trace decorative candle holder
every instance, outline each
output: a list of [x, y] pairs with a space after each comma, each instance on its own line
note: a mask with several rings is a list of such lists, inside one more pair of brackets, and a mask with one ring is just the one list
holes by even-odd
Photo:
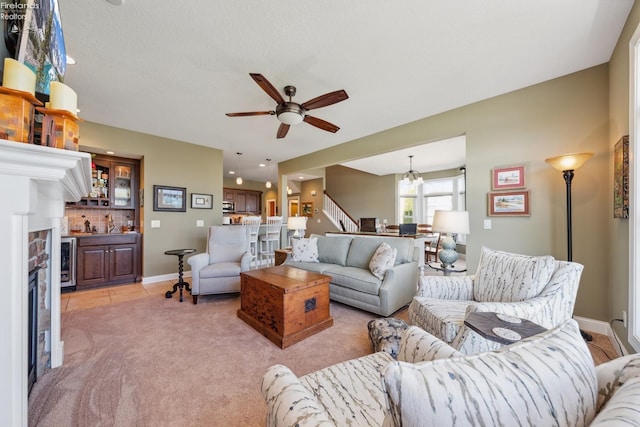
[[82, 120], [75, 115], [68, 111], [64, 110], [51, 109], [38, 107], [37, 111], [43, 113], [44, 117], [42, 129], [42, 140], [41, 144], [51, 147], [65, 149], [75, 151], [79, 151], [79, 124]]
[[29, 92], [15, 90], [0, 85], [0, 138], [12, 141], [27, 143], [33, 143], [34, 106], [43, 104]]

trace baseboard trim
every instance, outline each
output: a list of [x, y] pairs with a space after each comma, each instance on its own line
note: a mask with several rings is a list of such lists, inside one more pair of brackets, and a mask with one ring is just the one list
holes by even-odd
[[[142, 285], [155, 283], [166, 281], [172, 281], [178, 279], [178, 273], [172, 273], [168, 274], [162, 275], [143, 277], [142, 281]], [[187, 271], [183, 273], [183, 278], [191, 277], [191, 271]]]
[[587, 331], [604, 335], [606, 335], [609, 339], [618, 356], [628, 355], [628, 353], [625, 347], [621, 345], [618, 337], [611, 327], [609, 323], [593, 319], [576, 316], [572, 317], [577, 321], [581, 329]]

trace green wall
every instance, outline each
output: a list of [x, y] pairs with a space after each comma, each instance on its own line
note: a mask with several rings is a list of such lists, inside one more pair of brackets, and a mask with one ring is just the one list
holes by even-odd
[[[143, 238], [143, 278], [177, 272], [177, 257], [164, 255], [165, 250], [184, 248], [194, 248], [201, 252], [205, 250], [207, 229], [211, 225], [222, 223], [221, 203], [222, 199], [222, 151], [197, 145], [83, 121], [81, 125], [81, 144], [83, 148], [94, 148], [113, 151], [118, 155], [124, 155], [142, 157], [142, 171], [141, 181], [144, 187], [144, 206], [141, 214]], [[187, 212], [153, 212], [153, 185], [165, 185], [187, 188]], [[191, 192], [213, 194], [213, 209], [190, 209], [190, 196]], [[160, 220], [160, 228], [151, 228], [151, 220]], [[204, 220], [204, 227], [196, 227], [196, 220]], [[185, 262], [185, 267], [188, 271], [189, 267]]]
[[[636, 2], [630, 13], [609, 63], [610, 74], [609, 79], [609, 101], [610, 127], [608, 136], [609, 170], [607, 177], [608, 188], [613, 188], [613, 152], [615, 143], [624, 135], [629, 135], [630, 94], [629, 49], [629, 42], [640, 21], [640, 6]], [[607, 251], [603, 252], [603, 263], [610, 265], [608, 280], [604, 282], [607, 290], [609, 318], [621, 318], [623, 309], [629, 313], [629, 260], [630, 228], [628, 219], [613, 219], [612, 207], [607, 218], [606, 228], [608, 232], [609, 247]], [[629, 348], [628, 341], [628, 330], [619, 322], [614, 322], [613, 327], [619, 337], [625, 341], [625, 345]], [[606, 201], [608, 206], [613, 206], [613, 193], [611, 190]]]
[[[476, 268], [481, 246], [528, 254], [550, 254], [559, 259], [567, 259], [565, 185], [561, 174], [545, 163], [543, 159], [565, 153], [589, 151], [595, 154], [577, 173], [572, 186], [573, 202], [573, 260], [585, 265], [575, 309], [576, 315], [608, 321], [611, 315], [608, 308], [609, 264], [602, 259], [609, 249], [610, 241], [606, 225], [611, 214], [608, 91], [609, 78], [608, 64], [596, 67], [463, 107], [278, 164], [280, 176], [314, 168], [331, 166], [346, 161], [466, 134], [467, 158], [467, 205], [470, 213], [471, 233], [468, 237], [467, 258], [471, 273]], [[490, 172], [493, 167], [520, 164], [527, 166], [526, 186], [531, 192], [531, 217], [487, 217], [486, 201], [490, 186]], [[492, 229], [484, 230], [484, 219], [492, 219]], [[379, 192], [371, 192], [371, 198], [379, 197]]]

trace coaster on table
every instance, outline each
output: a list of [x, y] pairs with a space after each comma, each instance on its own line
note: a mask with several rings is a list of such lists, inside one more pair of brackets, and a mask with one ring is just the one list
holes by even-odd
[[497, 312], [496, 317], [501, 320], [510, 323], [521, 323], [522, 321], [523, 320], [519, 318], [514, 316], [498, 313]]
[[492, 329], [492, 332], [497, 336], [510, 341], [517, 341], [521, 339], [521, 335], [516, 332], [509, 329], [497, 327]]

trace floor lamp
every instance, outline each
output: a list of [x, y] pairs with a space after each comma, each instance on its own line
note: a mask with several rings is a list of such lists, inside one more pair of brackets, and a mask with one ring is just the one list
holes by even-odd
[[[572, 212], [571, 207], [572, 203], [571, 194], [571, 185], [574, 175], [574, 171], [581, 167], [589, 158], [593, 156], [593, 153], [572, 153], [546, 159], [545, 161], [557, 170], [562, 172], [566, 187], [566, 199], [567, 221], [567, 260], [572, 262]], [[586, 341], [592, 341], [592, 336], [586, 332], [581, 330], [581, 334]]]

